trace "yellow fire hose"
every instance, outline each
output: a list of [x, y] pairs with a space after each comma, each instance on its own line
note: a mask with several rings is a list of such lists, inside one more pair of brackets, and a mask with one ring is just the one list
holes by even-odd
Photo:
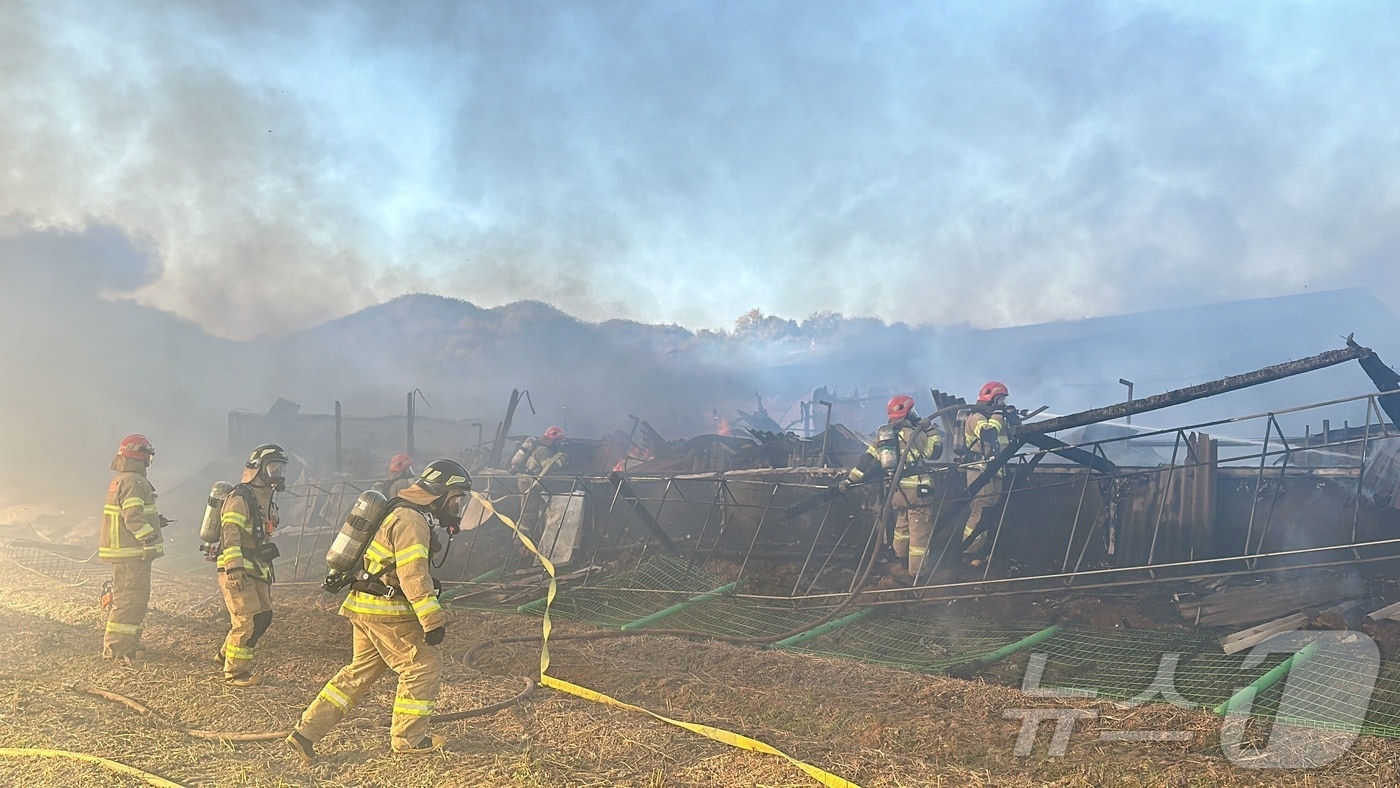
[[183, 784], [171, 781], [156, 775], [119, 762], [87, 754], [61, 750], [28, 748], [0, 748], [0, 757], [38, 757], [68, 759], [94, 763], [110, 771], [138, 778], [151, 785], [160, 788], [187, 788]]

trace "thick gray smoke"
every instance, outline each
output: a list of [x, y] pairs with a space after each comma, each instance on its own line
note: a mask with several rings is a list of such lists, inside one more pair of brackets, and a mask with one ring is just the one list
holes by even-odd
[[153, 261], [145, 282], [112, 287], [227, 337], [279, 336], [409, 292], [437, 292], [490, 307], [533, 298], [592, 322], [616, 318], [716, 329], [750, 306], [791, 318], [827, 311], [917, 325], [995, 327], [1361, 285], [1400, 310], [1396, 170], [1390, 76], [1400, 70], [1395, 4], [1108, 2], [955, 3], [527, 2], [95, 4], [72, 0], [19, 0], [0, 7], [1, 213], [9, 234], [110, 226]]

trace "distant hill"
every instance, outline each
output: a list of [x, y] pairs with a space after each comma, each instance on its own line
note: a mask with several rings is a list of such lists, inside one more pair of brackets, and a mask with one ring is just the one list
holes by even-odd
[[[337, 399], [353, 415], [402, 414], [408, 391], [421, 390], [420, 414], [497, 423], [513, 387], [530, 392], [517, 414], [515, 433], [537, 432], [556, 422], [575, 435], [597, 437], [645, 418], [667, 438], [688, 437], [761, 410], [781, 429], [793, 426], [815, 388], [834, 401], [870, 397], [870, 407], [837, 412], [851, 427], [869, 430], [882, 416], [881, 399], [899, 391], [913, 394], [924, 412], [931, 410], [930, 387], [971, 397], [984, 379], [1000, 379], [1010, 387], [1016, 404], [1062, 413], [1123, 400], [1127, 392], [1118, 379], [1132, 380], [1138, 397], [1341, 347], [1348, 332], [1393, 364], [1400, 363], [1400, 322], [1364, 289], [1342, 290], [987, 331], [917, 326], [819, 313], [799, 322], [753, 312], [740, 316], [732, 332], [698, 331], [619, 320], [588, 324], [543, 303], [526, 301], [490, 309], [428, 293], [404, 296], [277, 340], [235, 342], [212, 337], [190, 322], [101, 295], [106, 288], [132, 288], [149, 272], [115, 239], [96, 234], [56, 237], [48, 244], [18, 248], [0, 239], [0, 345], [14, 373], [0, 389], [0, 443], [5, 483], [0, 506], [50, 498], [85, 511], [98, 509], [115, 443], [126, 432], [145, 431], [157, 441], [156, 485], [174, 485], [193, 470], [249, 447], [227, 447], [227, 416], [235, 408], [263, 412], [280, 396], [298, 403], [304, 413], [330, 413]], [[1368, 391], [1371, 384], [1354, 364], [1161, 414], [1164, 423], [1283, 408]]]

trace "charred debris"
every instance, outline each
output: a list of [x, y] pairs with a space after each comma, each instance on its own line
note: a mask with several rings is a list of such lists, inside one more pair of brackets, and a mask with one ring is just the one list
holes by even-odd
[[[727, 580], [734, 595], [798, 605], [829, 605], [859, 592], [867, 604], [1141, 590], [1171, 597], [1185, 625], [1231, 626], [1286, 621], [1356, 624], [1369, 612], [1384, 620], [1400, 596], [1378, 570], [1400, 556], [1400, 445], [1394, 425], [1400, 415], [1400, 377], [1369, 349], [1348, 338], [1340, 349], [1127, 402], [1042, 419], [1027, 413], [1009, 448], [970, 484], [954, 459], [940, 464], [934, 500], [935, 528], [923, 574], [899, 585], [862, 572], [880, 546], [879, 492], [834, 493], [834, 483], [868, 446], [867, 437], [830, 420], [833, 401], [820, 389], [802, 409], [802, 434], [778, 425], [760, 406], [710, 434], [672, 440], [635, 415], [624, 428], [598, 439], [566, 438], [567, 468], [538, 481], [547, 501], [543, 523], [525, 523], [567, 586], [637, 587], [629, 571], [658, 556]], [[505, 416], [489, 436], [482, 421], [456, 426], [417, 421], [417, 447], [455, 445], [489, 508], [476, 506], [436, 574], [463, 594], [508, 602], [535, 598], [544, 576], [500, 518], [517, 516], [523, 499], [518, 479], [500, 468], [516, 446], [510, 425], [522, 393], [513, 391]], [[1152, 431], [1133, 431], [1109, 422], [1355, 361], [1377, 386], [1373, 393]], [[351, 481], [337, 413], [333, 459], [308, 460], [307, 474], [283, 519], [297, 528], [289, 579], [316, 581], [341, 515], [368, 482]], [[975, 570], [961, 564], [962, 523], [968, 502], [999, 469], [1007, 480], [990, 529], [991, 559]], [[325, 416], [314, 429], [285, 415], [281, 424], [230, 422], [230, 442], [242, 444], [273, 428], [303, 433], [283, 440], [290, 445], [326, 444]], [[1342, 402], [1365, 411], [1363, 422], [1288, 436], [1282, 421], [1309, 423]], [[933, 391], [945, 434], [956, 429], [961, 400]], [[1252, 432], [1254, 439], [1213, 437], [1226, 424], [1233, 435]], [[1297, 593], [1285, 590], [1290, 578], [1308, 578]], [[310, 480], [313, 465], [337, 469]]]

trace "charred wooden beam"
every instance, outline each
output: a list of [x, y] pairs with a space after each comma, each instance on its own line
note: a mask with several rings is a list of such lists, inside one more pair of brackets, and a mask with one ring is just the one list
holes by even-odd
[[488, 467], [500, 467], [503, 457], [504, 449], [514, 415], [520, 399], [521, 393], [519, 389], [513, 389], [509, 401], [505, 417], [498, 426], [497, 434], [492, 447]]
[[1020, 434], [1046, 434], [1144, 413], [1305, 373], [1374, 355], [1370, 349], [1349, 342], [1347, 347], [1302, 359], [1167, 392], [1162, 394], [1080, 412], [1020, 426]]
[[1231, 634], [1222, 639], [1222, 648], [1225, 654], [1233, 654], [1252, 647], [1278, 634], [1303, 628], [1310, 619], [1305, 613], [1300, 612]]
[[[1368, 352], [1359, 358], [1360, 365], [1380, 392], [1400, 391], [1400, 376], [1372, 352]], [[1400, 424], [1400, 394], [1391, 394], [1379, 397], [1379, 403], [1382, 409], [1394, 424]], [[1346, 339], [1349, 347], [1356, 346], [1350, 334]]]

